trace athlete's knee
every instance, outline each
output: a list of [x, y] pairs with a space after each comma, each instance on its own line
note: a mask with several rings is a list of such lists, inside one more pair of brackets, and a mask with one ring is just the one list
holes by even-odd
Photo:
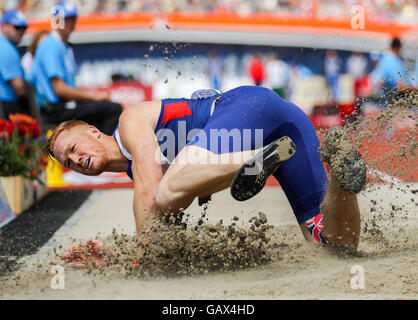
[[160, 182], [157, 189], [155, 196], [155, 201], [159, 209], [163, 211], [177, 211], [181, 209], [186, 209], [180, 207], [182, 203], [186, 200], [188, 194], [182, 191], [173, 189], [169, 183]]
[[170, 190], [168, 190], [168, 188], [160, 183], [155, 194], [154, 198], [157, 205], [161, 210], [165, 210], [168, 206], [170, 202], [171, 197], [172, 198]]

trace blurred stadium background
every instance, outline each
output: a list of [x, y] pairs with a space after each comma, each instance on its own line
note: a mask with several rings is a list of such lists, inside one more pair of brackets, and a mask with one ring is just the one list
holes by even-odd
[[[70, 38], [79, 68], [76, 85], [91, 90], [110, 90], [112, 100], [122, 103], [125, 108], [140, 101], [170, 97], [189, 97], [193, 91], [203, 88], [216, 88], [224, 91], [240, 85], [259, 83], [263, 86], [274, 88], [281, 95], [300, 106], [311, 118], [317, 127], [328, 127], [341, 124], [345, 116], [355, 109], [356, 99], [376, 95], [376, 88], [370, 82], [369, 76], [381, 54], [387, 50], [393, 37], [400, 37], [403, 45], [402, 56], [411, 84], [416, 86], [418, 46], [418, 6], [416, 0], [345, 0], [341, 1], [297, 0], [117, 0], [80, 0], [76, 2], [80, 14], [75, 31]], [[3, 0], [0, 4], [0, 11], [19, 9], [29, 18], [30, 26], [20, 46], [22, 55], [31, 41], [33, 34], [41, 30], [51, 30], [51, 9], [56, 1], [34, 0]], [[73, 184], [89, 184], [92, 180], [84, 180], [79, 177], [68, 181]], [[335, 72], [337, 80], [332, 85], [327, 76], [327, 72]], [[96, 183], [110, 182], [106, 177]]]

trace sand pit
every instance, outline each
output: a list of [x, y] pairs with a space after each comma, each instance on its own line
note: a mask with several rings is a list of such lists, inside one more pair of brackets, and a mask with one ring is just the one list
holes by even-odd
[[[351, 137], [363, 153], [369, 166], [367, 187], [358, 194], [361, 217], [360, 244], [356, 253], [342, 253], [331, 248], [305, 242], [281, 187], [269, 187], [249, 201], [239, 202], [232, 199], [228, 190], [215, 194], [205, 210], [194, 202], [185, 212], [189, 228], [167, 229], [161, 228], [154, 230], [160, 240], [150, 241], [153, 247], [142, 247], [142, 255], [136, 255], [134, 239], [135, 226], [132, 208], [133, 190], [94, 191], [89, 198], [36, 254], [19, 259], [20, 268], [0, 279], [0, 299], [405, 299], [418, 299], [418, 201], [416, 195], [418, 191], [416, 159], [416, 109], [409, 109], [410, 102], [416, 105], [416, 95], [405, 106], [380, 114], [374, 119], [369, 119], [349, 127]], [[94, 237], [104, 240], [114, 252], [122, 254], [122, 259], [116, 257], [117, 262], [103, 268], [76, 270], [58, 258], [69, 246]], [[56, 287], [58, 275], [61, 286]]]
[[[18, 272], [0, 281], [1, 299], [288, 299], [319, 299], [418, 298], [416, 258], [418, 246], [418, 215], [414, 195], [418, 184], [399, 184], [395, 186], [381, 185], [370, 187], [361, 193], [359, 199], [362, 215], [362, 232], [358, 255], [345, 256], [304, 241], [280, 187], [270, 187], [244, 204], [232, 200], [226, 191], [215, 195], [207, 210], [208, 224], [221, 220], [232, 223], [234, 216], [240, 217], [240, 221], [245, 221], [262, 209], [273, 228], [268, 232], [274, 245], [270, 250], [274, 255], [269, 263], [238, 271], [227, 271], [191, 276], [138, 278], [126, 277], [116, 271], [98, 275], [82, 270], [75, 270], [64, 265], [65, 289], [51, 289], [51, 281], [54, 276], [50, 269], [58, 262], [52, 253], [54, 247], [67, 246], [71, 243], [70, 238], [86, 239], [99, 234], [103, 237], [110, 235], [114, 226], [121, 233], [134, 235], [134, 222], [131, 209], [132, 190], [95, 191], [84, 205], [55, 235], [53, 240], [36, 254], [21, 260], [22, 265]], [[357, 265], [364, 269], [364, 288], [353, 289], [351, 283]], [[195, 203], [186, 211], [191, 215], [190, 220], [197, 221], [201, 215], [202, 208]]]

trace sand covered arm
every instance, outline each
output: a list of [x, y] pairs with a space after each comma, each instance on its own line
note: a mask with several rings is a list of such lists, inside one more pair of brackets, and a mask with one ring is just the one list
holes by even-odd
[[145, 108], [135, 107], [124, 111], [120, 118], [119, 127], [122, 142], [125, 147], [132, 156], [132, 172], [134, 180], [134, 200], [133, 205], [135, 217], [137, 235], [140, 236], [145, 222], [150, 219], [154, 218], [160, 213], [155, 201], [155, 194], [159, 183], [163, 175], [160, 158], [155, 155], [160, 155], [159, 146], [155, 136], [151, 122]]

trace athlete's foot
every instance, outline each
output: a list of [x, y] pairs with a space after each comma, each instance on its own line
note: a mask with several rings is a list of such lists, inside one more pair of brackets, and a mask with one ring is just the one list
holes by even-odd
[[353, 145], [345, 131], [342, 127], [335, 127], [326, 131], [322, 139], [322, 143], [318, 150], [322, 161], [327, 162], [331, 167], [332, 173], [342, 190], [354, 194], [360, 192], [364, 187], [366, 180], [366, 165], [362, 156], [355, 146]]
[[246, 161], [236, 173], [233, 179], [231, 187], [231, 194], [233, 198], [239, 201], [244, 201], [250, 199], [262, 190], [266, 182], [268, 177], [274, 173], [278, 169], [281, 164], [291, 158], [296, 153], [296, 147], [293, 141], [288, 137], [286, 136], [274, 141], [255, 154], [253, 157]]

